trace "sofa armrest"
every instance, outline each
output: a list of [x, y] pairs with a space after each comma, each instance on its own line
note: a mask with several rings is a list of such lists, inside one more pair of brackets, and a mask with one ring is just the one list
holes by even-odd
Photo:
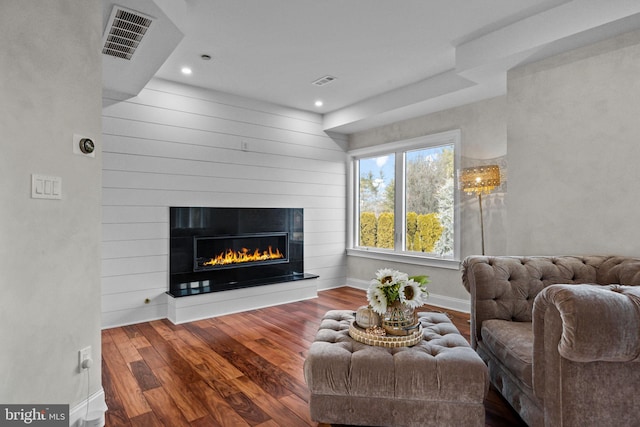
[[572, 285], [553, 285], [546, 288], [539, 293], [534, 302], [533, 315], [533, 383], [536, 396], [542, 399], [545, 392], [546, 370], [550, 372], [561, 368], [552, 366], [560, 357], [575, 362], [627, 362], [640, 360], [640, 287], [632, 286], [574, 284]]
[[[550, 305], [558, 310], [562, 324], [560, 339], [557, 349], [561, 356], [575, 362], [590, 362], [594, 361], [623, 362], [636, 360], [640, 355], [640, 287], [611, 285], [607, 286], [585, 284], [581, 285], [552, 285], [540, 292], [534, 303], [533, 315], [534, 343], [534, 354], [536, 350], [536, 339], [544, 337], [545, 314]], [[542, 351], [543, 341], [537, 343]]]
[[635, 425], [640, 413], [634, 405], [628, 403], [628, 396], [634, 394], [640, 381], [639, 357], [640, 351], [640, 287], [634, 286], [574, 284], [570, 285], [552, 285], [542, 290], [534, 302], [533, 317], [533, 387], [535, 396], [543, 403], [545, 425]]

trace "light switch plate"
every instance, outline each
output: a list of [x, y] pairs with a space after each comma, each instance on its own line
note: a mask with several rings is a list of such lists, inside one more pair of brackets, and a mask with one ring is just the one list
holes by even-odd
[[62, 181], [61, 177], [32, 174], [31, 197], [41, 199], [62, 199]]

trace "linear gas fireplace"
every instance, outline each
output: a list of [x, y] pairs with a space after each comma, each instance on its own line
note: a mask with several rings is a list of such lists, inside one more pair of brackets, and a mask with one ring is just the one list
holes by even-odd
[[209, 237], [194, 237], [194, 271], [201, 271], [228, 268], [249, 267], [277, 263], [288, 263], [289, 244], [288, 233], [284, 232], [277, 233], [249, 233], [240, 235]]
[[314, 278], [318, 276], [303, 273], [303, 208], [223, 208], [191, 207], [170, 207], [170, 285], [169, 294], [176, 297]]

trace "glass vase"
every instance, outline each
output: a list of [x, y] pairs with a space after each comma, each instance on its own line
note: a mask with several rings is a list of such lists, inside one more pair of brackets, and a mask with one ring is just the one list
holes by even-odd
[[416, 314], [414, 309], [404, 304], [399, 301], [395, 301], [387, 307], [386, 313], [382, 316], [382, 326], [385, 330], [387, 334], [405, 336], [410, 334], [415, 328], [418, 322]]

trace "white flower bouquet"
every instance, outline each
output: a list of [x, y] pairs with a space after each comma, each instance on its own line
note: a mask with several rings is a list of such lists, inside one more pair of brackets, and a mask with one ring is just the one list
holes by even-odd
[[429, 295], [426, 289], [426, 285], [429, 281], [427, 276], [409, 276], [405, 273], [395, 270], [386, 268], [376, 271], [376, 278], [371, 280], [367, 293], [367, 297], [369, 304], [376, 313], [381, 314], [385, 314], [389, 306], [396, 302], [399, 302], [413, 309], [420, 307], [425, 303]]

